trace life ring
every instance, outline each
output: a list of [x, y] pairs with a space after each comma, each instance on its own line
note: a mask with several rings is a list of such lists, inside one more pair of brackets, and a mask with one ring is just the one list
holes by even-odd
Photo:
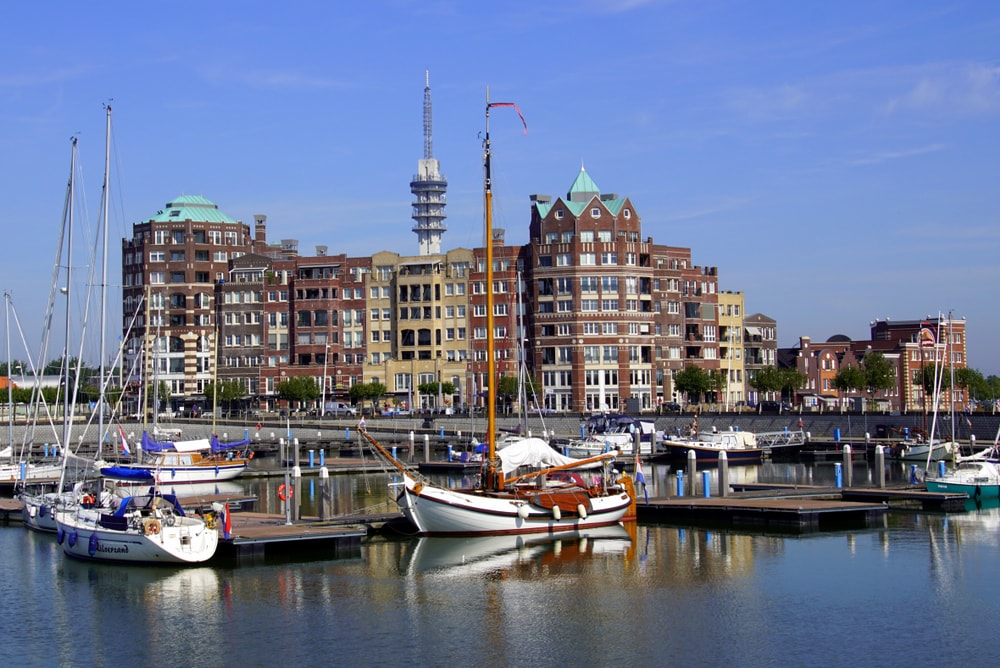
[[161, 530], [161, 522], [156, 519], [150, 519], [145, 522], [144, 527], [144, 532], [146, 536], [152, 536], [160, 534]]
[[84, 508], [90, 508], [94, 506], [95, 502], [95, 498], [92, 494], [87, 494], [83, 497], [81, 502]]
[[283, 484], [278, 488], [278, 496], [282, 501], [286, 501], [291, 498], [294, 494], [294, 487]]

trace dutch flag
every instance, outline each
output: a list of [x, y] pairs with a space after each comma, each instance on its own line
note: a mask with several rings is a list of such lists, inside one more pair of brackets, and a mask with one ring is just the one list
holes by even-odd
[[645, 503], [649, 504], [648, 492], [645, 478], [641, 466], [641, 462], [637, 457], [635, 467], [635, 480], [637, 485], [641, 483], [645, 498]]
[[123, 429], [121, 425], [119, 425], [119, 431], [120, 439], [122, 454], [125, 456], [130, 456], [131, 453], [127, 443], [127, 439]]

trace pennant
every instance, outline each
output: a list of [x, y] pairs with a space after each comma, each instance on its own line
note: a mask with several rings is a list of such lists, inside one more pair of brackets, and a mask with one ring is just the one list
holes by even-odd
[[646, 482], [641, 465], [641, 461], [637, 458], [635, 468], [635, 480], [637, 485], [641, 483], [645, 498], [645, 503], [649, 504], [648, 492]]

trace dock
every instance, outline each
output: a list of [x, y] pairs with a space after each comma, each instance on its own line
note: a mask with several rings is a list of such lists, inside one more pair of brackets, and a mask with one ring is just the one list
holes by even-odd
[[879, 523], [889, 507], [880, 503], [862, 503], [810, 498], [771, 498], [767, 499], [722, 497], [707, 498], [691, 497], [651, 499], [648, 504], [637, 504], [637, 518], [639, 522], [682, 524], [728, 528], [751, 528], [798, 533], [833, 529], [856, 528], [869, 528]]

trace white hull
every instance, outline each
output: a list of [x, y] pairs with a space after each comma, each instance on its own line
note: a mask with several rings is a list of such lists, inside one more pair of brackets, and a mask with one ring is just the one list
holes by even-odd
[[151, 478], [147, 480], [121, 480], [118, 484], [127, 485], [149, 486], [154, 481], [160, 486], [167, 486], [181, 484], [208, 483], [234, 480], [245, 471], [248, 465], [246, 461], [236, 463], [209, 465], [166, 467], [158, 467], [154, 465], [141, 465], [137, 464], [121, 465], [115, 468], [149, 472]]
[[[571, 441], [568, 447], [568, 456], [586, 458], [617, 450], [630, 455], [634, 452], [634, 440], [629, 434], [606, 434], [604, 435], [593, 435], [582, 440]], [[640, 455], [652, 455], [652, 444], [648, 441], [642, 441], [640, 445]]]
[[37, 464], [29, 463], [25, 465], [23, 472], [20, 464], [7, 464], [0, 466], [0, 480], [7, 481], [46, 481], [57, 480], [60, 476], [62, 468], [61, 464]]
[[557, 510], [539, 505], [538, 498], [547, 494], [558, 495], [562, 492], [557, 488], [530, 490], [516, 495], [510, 492], [491, 493], [478, 490], [460, 491], [419, 483], [408, 475], [404, 475], [404, 489], [398, 501], [404, 514], [423, 535], [490, 535], [571, 531], [614, 524], [622, 520], [630, 504], [630, 496], [624, 491], [613, 495], [591, 496], [581, 500], [584, 512], [580, 513], [577, 509]]
[[172, 521], [154, 514], [142, 515], [137, 512], [126, 515], [127, 527], [123, 529], [106, 528], [99, 521], [108, 515], [92, 510], [78, 509], [74, 511], [61, 511], [56, 514], [58, 526], [57, 540], [61, 542], [65, 555], [87, 560], [144, 564], [176, 564], [199, 563], [206, 561], [214, 555], [218, 544], [218, 532], [214, 529], [208, 529], [203, 521], [185, 516], [174, 516]]
[[[928, 457], [928, 452], [931, 446], [928, 444], [909, 445], [901, 454], [899, 460], [907, 462], [926, 462]], [[953, 441], [935, 443], [931, 455], [931, 460], [936, 461], [950, 458], [955, 451], [956, 445]]]

